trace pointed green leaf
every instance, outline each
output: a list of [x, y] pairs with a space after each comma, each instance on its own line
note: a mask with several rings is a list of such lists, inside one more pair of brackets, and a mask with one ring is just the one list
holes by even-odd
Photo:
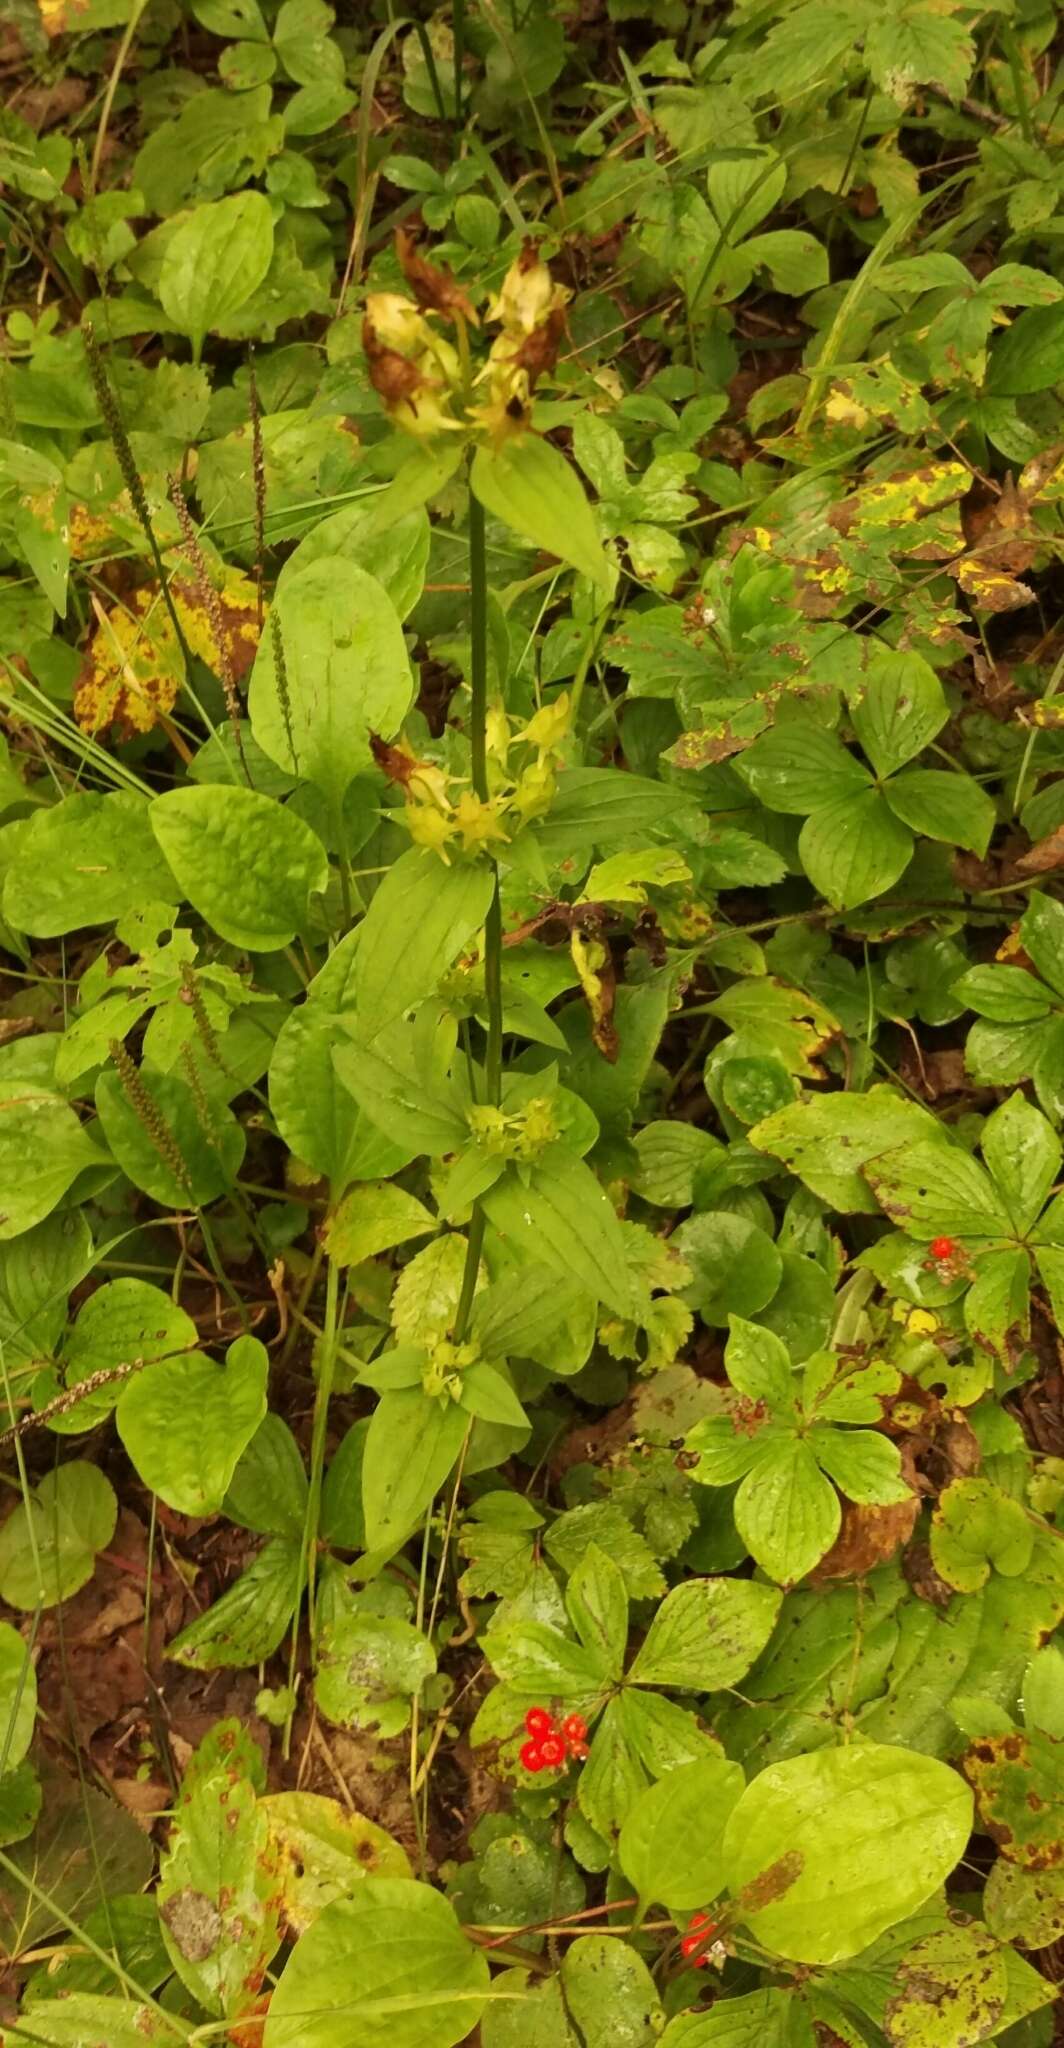
[[471, 474], [471, 489], [486, 510], [527, 540], [574, 567], [610, 595], [617, 577], [599, 539], [595, 517], [579, 480], [561, 452], [536, 434], [526, 432], [503, 442], [499, 447], [480, 446], [475, 453]]
[[253, 1762], [258, 1753], [237, 1721], [217, 1722], [186, 1772], [161, 1870], [157, 1897], [166, 1945], [178, 1976], [200, 2003], [215, 2015], [239, 2016], [250, 2011], [280, 1938], [277, 1889], [279, 1859], [258, 1801]]
[[867, 770], [842, 744], [837, 735], [810, 724], [796, 721], [774, 726], [736, 759], [736, 770], [756, 796], [769, 810], [805, 816], [833, 801], [859, 795], [870, 787]]
[[912, 1490], [902, 1477], [899, 1448], [885, 1436], [872, 1430], [857, 1429], [847, 1430], [816, 1424], [811, 1430], [807, 1439], [821, 1468], [850, 1500], [867, 1505], [897, 1504], [912, 1498]]
[[779, 1611], [781, 1596], [775, 1588], [732, 1579], [708, 1578], [689, 1581], [673, 1589], [660, 1605], [628, 1675], [629, 1683], [670, 1687], [682, 1690], [713, 1691], [733, 1684], [746, 1673], [771, 1636]]
[[832, 1547], [841, 1525], [841, 1509], [837, 1493], [820, 1470], [811, 1445], [792, 1435], [771, 1449], [741, 1483], [734, 1505], [735, 1526], [755, 1561], [778, 1583], [790, 1586], [805, 1576]]
[[197, 351], [207, 333], [226, 324], [260, 286], [269, 270], [274, 248], [274, 215], [264, 194], [249, 190], [195, 208], [179, 222], [167, 243], [158, 282], [158, 295], [166, 314], [177, 330], [190, 336]]
[[617, 1680], [621, 1674], [628, 1632], [628, 1598], [623, 1575], [613, 1560], [592, 1541], [573, 1572], [566, 1590], [566, 1604], [574, 1629], [588, 1653], [599, 1664], [604, 1678]]
[[33, 1738], [37, 1708], [37, 1675], [27, 1645], [16, 1629], [7, 1622], [0, 1622], [0, 1777], [15, 1770], [26, 1756]]
[[558, 1630], [543, 1623], [520, 1621], [489, 1631], [483, 1640], [484, 1652], [493, 1670], [519, 1692], [541, 1702], [555, 1695], [564, 1700], [592, 1701], [601, 1698], [607, 1689], [599, 1658]]
[[1018, 1233], [1028, 1232], [1040, 1214], [1046, 1198], [1057, 1177], [1063, 1154], [1060, 1140], [1047, 1118], [1019, 1092], [1015, 1092], [987, 1118], [980, 1141], [983, 1155], [999, 1195]]
[[452, 1402], [427, 1397], [419, 1387], [382, 1394], [371, 1420], [363, 1467], [363, 1492], [367, 1548], [374, 1550], [397, 1546], [411, 1533], [456, 1462], [470, 1418]]
[[1011, 1234], [1010, 1220], [999, 1195], [984, 1169], [958, 1146], [943, 1139], [915, 1144], [869, 1160], [862, 1169], [881, 1206], [898, 1226], [917, 1240], [928, 1240], [940, 1234], [986, 1239]]
[[722, 1852], [724, 1830], [729, 1814], [743, 1790], [744, 1780], [740, 1766], [722, 1757], [710, 1756], [672, 1771], [638, 1798], [622, 1827], [619, 1845], [620, 1864], [644, 1903], [659, 1902], [675, 1913], [705, 1906], [716, 1897], [726, 1883]]
[[729, 1380], [736, 1391], [754, 1401], [762, 1401], [775, 1413], [785, 1414], [795, 1411], [795, 1378], [791, 1360], [784, 1344], [768, 1330], [734, 1315], [729, 1318], [729, 1336], [725, 1351], [725, 1365]]
[[356, 1265], [396, 1245], [433, 1232], [437, 1227], [435, 1218], [415, 1196], [391, 1181], [374, 1180], [361, 1183], [343, 1197], [326, 1221], [325, 1240], [329, 1257], [341, 1265]]
[[622, 1710], [623, 1696], [609, 1698], [593, 1734], [589, 1756], [579, 1772], [577, 1796], [581, 1812], [602, 1837], [609, 1840], [624, 1823], [636, 1800], [645, 1788], [647, 1780], [643, 1767], [628, 1742]]
[[341, 817], [343, 796], [354, 776], [372, 767], [371, 732], [391, 740], [409, 709], [413, 693], [413, 681], [400, 618], [389, 595], [377, 578], [342, 555], [311, 562], [280, 579], [275, 604], [284, 654], [286, 693], [279, 690], [274, 633], [264, 631], [252, 676], [248, 699], [253, 735], [266, 754], [282, 768], [312, 782], [327, 798], [335, 818]]
[[376, 891], [362, 925], [354, 968], [359, 1030], [369, 1039], [431, 993], [484, 921], [493, 894], [493, 873], [485, 862], [445, 866], [434, 854], [412, 847], [393, 864]]
[[527, 1181], [512, 1167], [483, 1197], [484, 1209], [493, 1227], [518, 1256], [539, 1264], [550, 1262], [559, 1272], [623, 1315], [631, 1311], [630, 1287], [621, 1228], [612, 1205], [587, 1165], [557, 1144], [527, 1171]]
[[270, 1060], [268, 1081], [270, 1106], [283, 1141], [295, 1157], [330, 1181], [334, 1195], [354, 1181], [373, 1180], [407, 1165], [417, 1148], [397, 1146], [369, 1117], [340, 1078], [334, 1064], [334, 1051], [346, 1042], [348, 1020], [332, 1011], [327, 1001], [312, 998], [289, 1013], [278, 1034]]
[[867, 1162], [895, 1147], [936, 1135], [936, 1121], [919, 1105], [886, 1086], [876, 1086], [867, 1093], [843, 1092], [814, 1096], [772, 1114], [749, 1132], [750, 1143], [778, 1158], [822, 1200], [841, 1210], [874, 1212], [876, 1204], [861, 1170]]
[[973, 1281], [964, 1299], [964, 1323], [974, 1342], [998, 1357], [1009, 1371], [1018, 1361], [1030, 1333], [1029, 1299], [1031, 1279], [1031, 1265], [1027, 1252], [1020, 1247], [1006, 1247], [981, 1254], [972, 1261]]
[[999, 1022], [1022, 1023], [1042, 1019], [1050, 1014], [1052, 1003], [1050, 992], [1042, 982], [1024, 969], [1008, 965], [984, 965], [967, 970], [953, 985], [954, 994], [979, 1016]]
[[455, 1091], [446, 1080], [435, 1082], [418, 1071], [396, 1020], [388, 1030], [372, 1040], [359, 1035], [352, 1044], [344, 1041], [352, 1034], [341, 1029], [333, 1053], [333, 1064], [343, 1086], [353, 1097], [363, 1115], [398, 1149], [439, 1158], [460, 1148], [469, 1137], [469, 1125], [454, 1100]]
[[884, 795], [876, 789], [864, 789], [823, 806], [807, 819], [799, 837], [799, 853], [808, 878], [823, 897], [837, 909], [850, 909], [884, 893], [897, 881], [908, 864], [914, 848], [911, 833], [894, 815]]
[[998, 817], [992, 800], [971, 777], [959, 772], [933, 769], [916, 769], [894, 776], [884, 787], [884, 796], [895, 816], [916, 833], [984, 856]]
[[1064, 905], [1039, 891], [1031, 895], [1026, 912], [1020, 922], [1019, 933], [1023, 946], [1043, 980], [1059, 995], [1064, 996]]
[[1040, 1245], [1035, 1252], [1040, 1277], [1046, 1289], [1057, 1327], [1064, 1327], [1064, 1248]]
[[107, 1068], [96, 1081], [95, 1102], [103, 1132], [115, 1160], [129, 1180], [165, 1208], [179, 1210], [212, 1202], [234, 1179], [245, 1153], [245, 1130], [227, 1107], [194, 1091], [180, 1074], [139, 1071], [137, 1104], [129, 1098], [115, 1069]]
[[459, 1403], [468, 1413], [489, 1422], [529, 1432], [532, 1426], [530, 1420], [504, 1372], [481, 1359], [463, 1369], [461, 1377], [461, 1390], [458, 1397]]
[[879, 777], [888, 777], [921, 752], [945, 725], [949, 714], [942, 687], [933, 669], [920, 654], [887, 652], [878, 649], [870, 656], [862, 685], [851, 706], [851, 721], [858, 739]]
[[208, 1671], [223, 1668], [248, 1668], [263, 1663], [277, 1650], [294, 1619], [301, 1591], [303, 1551], [301, 1539], [278, 1537], [269, 1541], [224, 1594], [168, 1643], [166, 1653], [170, 1659], [193, 1670]]
[[17, 2038], [35, 2044], [35, 2048], [90, 2048], [90, 2044], [106, 2042], [108, 2048], [173, 2048], [177, 2038], [168, 2014], [124, 1997], [76, 1993], [34, 2004]]

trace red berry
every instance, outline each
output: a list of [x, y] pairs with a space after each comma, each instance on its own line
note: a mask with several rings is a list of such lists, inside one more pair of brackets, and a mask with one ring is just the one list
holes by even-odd
[[552, 1734], [545, 1737], [540, 1744], [538, 1752], [544, 1767], [553, 1768], [564, 1764], [566, 1755], [565, 1744], [560, 1736]]
[[704, 1934], [714, 1929], [715, 1923], [706, 1910], [698, 1910], [692, 1916], [689, 1925], [689, 1932], [700, 1931]]
[[582, 1761], [586, 1760], [589, 1754], [589, 1749], [587, 1744], [582, 1742], [574, 1742], [569, 1744], [569, 1750], [571, 1758], [576, 1761]]
[[931, 1241], [930, 1250], [932, 1257], [937, 1260], [946, 1260], [953, 1256], [956, 1250], [955, 1240], [947, 1236], [939, 1236]]
[[542, 1747], [536, 1740], [530, 1740], [521, 1747], [520, 1754], [520, 1761], [524, 1768], [531, 1773], [538, 1773], [546, 1767], [547, 1761]]
[[539, 1740], [555, 1732], [555, 1728], [552, 1718], [545, 1708], [533, 1707], [525, 1714], [524, 1725], [529, 1736]]
[[588, 1733], [586, 1721], [577, 1714], [570, 1714], [562, 1724], [562, 1734], [571, 1748], [586, 1744]]

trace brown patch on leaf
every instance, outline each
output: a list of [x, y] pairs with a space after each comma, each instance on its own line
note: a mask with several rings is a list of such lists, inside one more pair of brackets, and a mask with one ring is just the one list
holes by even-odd
[[223, 1931], [223, 1918], [211, 1900], [191, 1887], [187, 1887], [160, 1904], [159, 1911], [182, 1955], [192, 1962], [204, 1962], [216, 1949]]
[[1064, 1745], [1039, 1730], [984, 1737], [972, 1744], [962, 1761], [962, 1769], [974, 1789], [981, 1828], [995, 1840], [1006, 1860], [1029, 1870], [1047, 1870], [1064, 1864], [1064, 1799], [1061, 1792]]
[[784, 1896], [801, 1875], [804, 1865], [804, 1858], [800, 1851], [792, 1850], [777, 1859], [740, 1890], [738, 1903], [742, 1911], [747, 1914], [760, 1911]]
[[940, 1610], [947, 1609], [954, 1596], [954, 1590], [941, 1579], [933, 1565], [929, 1546], [925, 1544], [913, 1544], [902, 1556], [902, 1570], [905, 1578], [917, 1598]]
[[843, 1502], [843, 1516], [839, 1536], [812, 1575], [813, 1583], [861, 1577], [891, 1559], [913, 1534], [921, 1503], [915, 1493], [911, 1500], [882, 1506]]
[[263, 2018], [268, 2012], [272, 1997], [271, 1993], [257, 2000], [250, 2013], [239, 2023], [232, 2026], [229, 2030], [227, 2038], [232, 2048], [262, 2048], [263, 2034]]
[[737, 736], [726, 721], [720, 725], [686, 732], [668, 749], [668, 757], [677, 767], [692, 771], [724, 761], [752, 745], [752, 736]]

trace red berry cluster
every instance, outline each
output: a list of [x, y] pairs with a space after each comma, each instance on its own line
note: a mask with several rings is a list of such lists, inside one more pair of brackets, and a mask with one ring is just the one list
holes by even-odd
[[559, 1725], [545, 1708], [533, 1707], [526, 1713], [524, 1725], [529, 1738], [520, 1749], [520, 1760], [525, 1769], [532, 1773], [560, 1767], [568, 1757], [582, 1761], [588, 1754], [587, 1739], [588, 1731], [586, 1722], [578, 1714], [571, 1714]]
[[707, 1967], [711, 1956], [706, 1952], [708, 1943], [716, 1931], [717, 1923], [704, 1911], [700, 1910], [693, 1914], [687, 1932], [681, 1942], [681, 1952], [694, 1968]]
[[937, 1261], [945, 1261], [953, 1257], [957, 1249], [955, 1241], [947, 1236], [939, 1236], [932, 1240], [929, 1247], [932, 1257]]

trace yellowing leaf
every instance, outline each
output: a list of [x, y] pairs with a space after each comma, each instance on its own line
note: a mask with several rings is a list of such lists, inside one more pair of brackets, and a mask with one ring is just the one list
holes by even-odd
[[115, 604], [108, 613], [96, 603], [97, 625], [74, 694], [74, 714], [83, 731], [95, 733], [112, 726], [120, 739], [151, 731], [173, 708], [182, 680], [182, 662], [173, 627], [157, 593], [146, 587], [135, 594], [129, 606]]
[[[97, 628], [88, 646], [74, 696], [75, 717], [83, 730], [94, 734], [111, 727], [119, 740], [150, 731], [171, 712], [184, 679], [181, 651], [157, 584], [139, 588], [127, 603], [116, 603], [107, 611], [95, 601]], [[238, 570], [228, 568], [217, 596], [226, 650], [234, 677], [238, 682], [249, 672], [258, 644], [257, 596], [253, 583]], [[215, 671], [221, 659], [215, 633], [200, 595], [190, 581], [175, 579], [172, 587], [176, 609], [190, 650]]]
[[75, 32], [83, 26], [81, 18], [90, 12], [91, 0], [38, 0], [38, 8], [41, 24], [47, 36], [52, 37], [69, 32]]
[[951, 570], [960, 588], [971, 597], [977, 609], [994, 613], [1012, 611], [1034, 602], [1037, 595], [1029, 586], [977, 559], [966, 558]]

